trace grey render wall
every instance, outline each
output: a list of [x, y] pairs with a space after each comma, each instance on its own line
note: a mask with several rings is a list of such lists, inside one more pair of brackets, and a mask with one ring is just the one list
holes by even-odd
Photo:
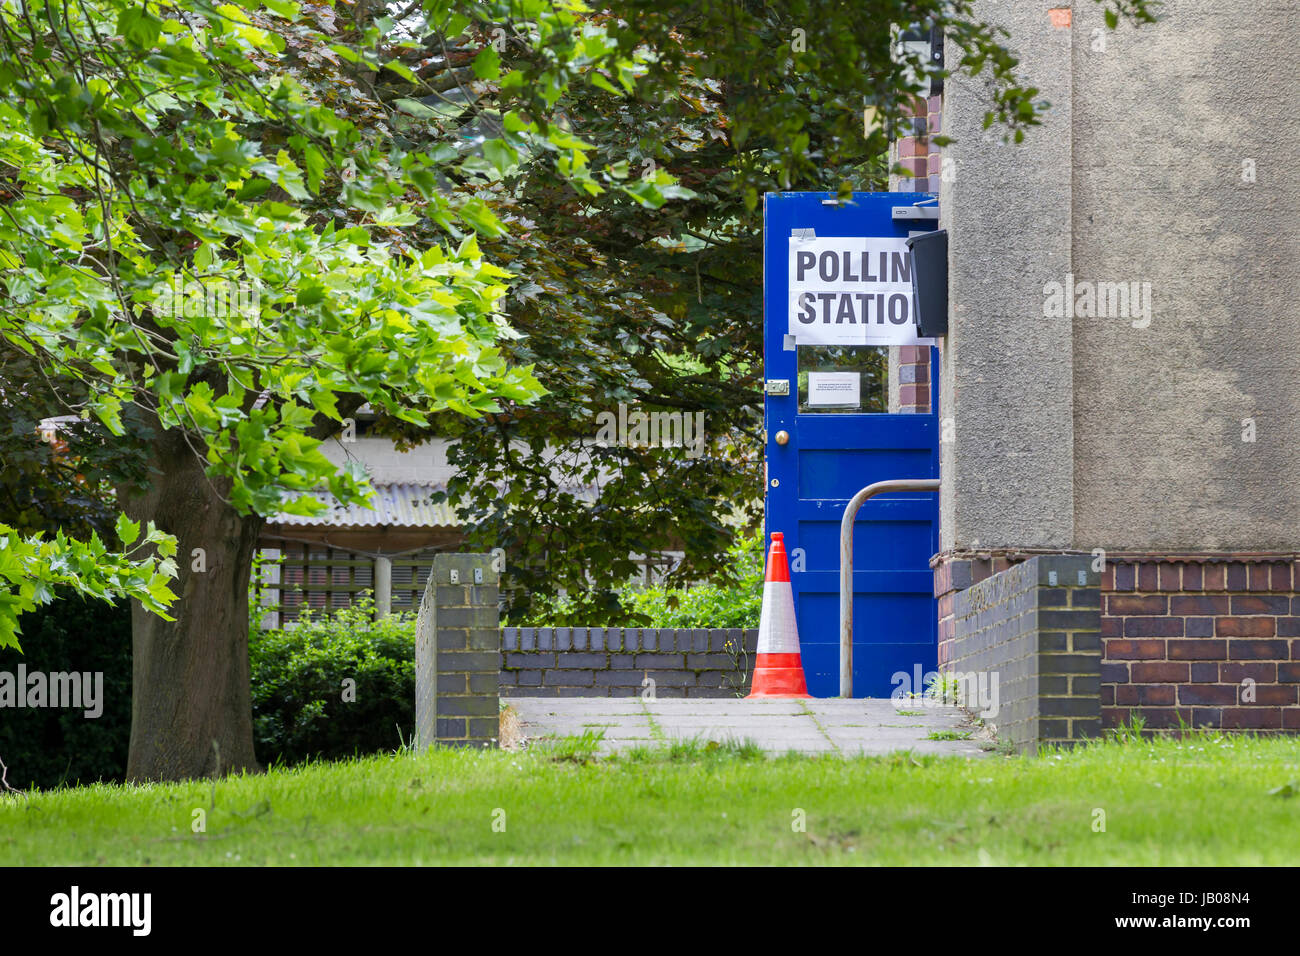
[[[1104, 26], [1100, 4], [1075, 4], [1073, 129], [1074, 271], [1078, 278], [1151, 281], [1154, 304], [1151, 325], [1143, 330], [1121, 320], [1075, 320], [1075, 546], [1163, 550], [1290, 550], [1300, 548], [1300, 177], [1300, 76], [1296, 69], [1300, 8], [1293, 0], [1263, 0], [1227, 5], [1209, 0], [1180, 0], [1164, 5], [1161, 23], [1137, 29], [1121, 25], [1099, 51], [1095, 31]], [[1256, 419], [1256, 442], [1242, 442], [1242, 420]], [[1245, 159], [1254, 160], [1255, 183], [1242, 181]]]
[[[1073, 511], [1072, 360], [1069, 325], [1042, 320], [1042, 275], [1063, 275], [1069, 269], [1071, 241], [1070, 149], [1070, 31], [1052, 28], [1044, 1], [1018, 0], [1014, 3], [982, 1], [974, 4], [977, 16], [1008, 29], [1024, 71], [1054, 108], [1021, 145], [1005, 144], [981, 127], [987, 106], [984, 81], [953, 76], [946, 83], [942, 133], [957, 140], [945, 152], [952, 161], [940, 191], [941, 225], [950, 232], [950, 332], [942, 351], [940, 420], [951, 419], [952, 441], [941, 443], [941, 549], [1009, 546], [1059, 548], [1071, 546]], [[961, 55], [949, 40], [946, 61], [956, 63]]]
[[[982, 83], [954, 77], [947, 83], [943, 133], [957, 140], [945, 150], [953, 171], [941, 192], [942, 225], [950, 231], [950, 335], [943, 349], [941, 417], [950, 418], [954, 440], [941, 446], [941, 548], [1020, 547], [1153, 550], [1295, 550], [1300, 541], [1300, 332], [1296, 157], [1300, 152], [1300, 80], [1293, 64], [1300, 11], [1290, 0], [1264, 0], [1227, 7], [1205, 0], [1164, 4], [1160, 23], [1107, 31], [1099, 4], [1075, 4], [1070, 28], [1054, 27], [1048, 11], [1065, 3], [979, 0], [975, 14], [1009, 27], [1025, 81], [1039, 88], [1052, 109], [1020, 146], [1002, 145], [979, 128], [988, 102]], [[1044, 318], [1044, 286], [1071, 274], [1079, 281], [1150, 281], [1154, 304], [1150, 327], [1136, 328], [1124, 318]], [[1243, 419], [1255, 418], [1256, 442], [1242, 442]], [[1255, 160], [1255, 183], [1242, 181], [1244, 159]]]

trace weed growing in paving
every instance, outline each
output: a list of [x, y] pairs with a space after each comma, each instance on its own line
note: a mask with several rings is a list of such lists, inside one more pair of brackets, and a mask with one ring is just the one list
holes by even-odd
[[765, 755], [761, 748], [751, 740], [728, 739], [720, 741], [697, 736], [692, 738], [675, 738], [658, 747], [635, 747], [621, 755], [620, 759], [632, 763], [651, 763], [663, 761], [681, 763], [689, 761], [735, 759], [750, 761], [762, 759]]
[[590, 729], [584, 731], [581, 735], [552, 738], [544, 738], [534, 743], [530, 749], [540, 756], [553, 761], [563, 762], [586, 763], [596, 759], [600, 745], [604, 738], [606, 731]]
[[960, 685], [956, 676], [952, 674], [937, 673], [930, 677], [925, 693], [925, 697], [944, 704], [957, 704]]

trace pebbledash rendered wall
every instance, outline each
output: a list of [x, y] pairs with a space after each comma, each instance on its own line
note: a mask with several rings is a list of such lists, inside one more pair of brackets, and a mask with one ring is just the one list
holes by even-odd
[[[974, 16], [1005, 27], [1020, 58], [1019, 76], [1051, 107], [1018, 145], [982, 128], [989, 103], [986, 84], [954, 74], [944, 87], [939, 225], [949, 231], [949, 335], [941, 341], [940, 553], [932, 561], [941, 619], [941, 655], [960, 654], [970, 632], [956, 614], [961, 592], [1038, 554], [1094, 555], [1100, 568], [1100, 716], [1103, 729], [1139, 714], [1149, 730], [1171, 730], [1183, 725], [1266, 731], [1300, 731], [1297, 673], [1300, 657], [1300, 305], [1294, 293], [1300, 225], [1300, 191], [1290, 170], [1300, 145], [1300, 106], [1289, 54], [1300, 11], [1282, 0], [1240, 6], [1226, 21], [1211, 0], [1165, 4], [1158, 23], [1107, 30], [1100, 5], [976, 0]], [[1087, 283], [1099, 293], [1066, 312], [1049, 308], [1049, 290], [1083, 290]], [[1124, 311], [1117, 284], [1141, 294], [1141, 307]]]
[[[955, 74], [944, 84], [941, 194], [939, 223], [949, 234], [949, 335], [941, 341], [941, 550], [1020, 549], [1138, 551], [1156, 554], [1300, 552], [1300, 299], [1295, 295], [1300, 226], [1300, 188], [1293, 173], [1300, 137], [1293, 49], [1300, 13], [1293, 2], [1266, 0], [1236, 6], [1226, 19], [1214, 0], [1182, 0], [1161, 6], [1159, 23], [1106, 29], [1102, 4], [976, 0], [973, 15], [1008, 29], [1008, 43], [1021, 57], [1018, 75], [1050, 106], [1018, 145], [982, 127], [990, 104], [985, 81]], [[1141, 309], [1122, 300], [1118, 283], [1139, 293]], [[1074, 290], [1071, 311], [1058, 309], [1066, 287]], [[949, 63], [961, 56], [949, 40]]]
[[733, 697], [748, 694], [756, 648], [758, 630], [726, 629], [660, 629], [581, 627], [557, 628], [527, 628], [503, 627], [500, 696], [599, 697], [633, 696], [649, 693], [656, 697]]

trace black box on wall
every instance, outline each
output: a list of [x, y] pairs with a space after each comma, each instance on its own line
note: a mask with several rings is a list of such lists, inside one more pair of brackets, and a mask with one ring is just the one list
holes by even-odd
[[914, 304], [917, 314], [919, 336], [924, 338], [946, 336], [948, 331], [948, 246], [946, 230], [937, 230], [910, 237], [906, 240], [910, 253]]

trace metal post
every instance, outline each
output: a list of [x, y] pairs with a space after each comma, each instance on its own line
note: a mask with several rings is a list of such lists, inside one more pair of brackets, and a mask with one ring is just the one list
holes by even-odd
[[264, 630], [279, 629], [282, 618], [281, 609], [282, 595], [279, 586], [281, 582], [281, 551], [277, 548], [262, 548], [261, 553], [262, 559], [260, 584], [261, 604], [265, 608], [259, 621], [259, 627]]
[[840, 538], [840, 577], [839, 610], [840, 634], [840, 697], [853, 697], [853, 652], [852, 648], [853, 634], [853, 528], [857, 512], [868, 499], [882, 493], [914, 491], [939, 491], [940, 479], [896, 479], [876, 482], [860, 490], [848, 503], [841, 521]]
[[391, 612], [391, 596], [392, 562], [391, 558], [384, 556], [376, 556], [374, 565], [375, 614], [377, 618], [387, 617]]

